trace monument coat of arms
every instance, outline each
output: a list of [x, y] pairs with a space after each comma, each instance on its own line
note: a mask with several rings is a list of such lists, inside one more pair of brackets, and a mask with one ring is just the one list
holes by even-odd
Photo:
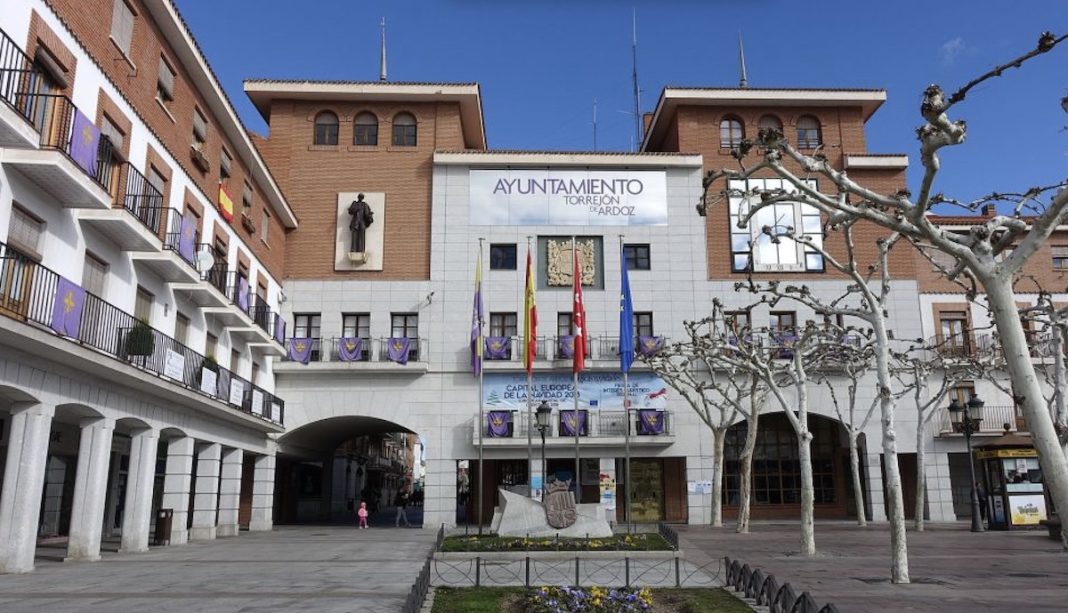
[[577, 519], [576, 505], [573, 493], [569, 489], [570, 481], [555, 481], [548, 484], [543, 503], [547, 520], [550, 526], [557, 529], [563, 529], [569, 527], [575, 523]]

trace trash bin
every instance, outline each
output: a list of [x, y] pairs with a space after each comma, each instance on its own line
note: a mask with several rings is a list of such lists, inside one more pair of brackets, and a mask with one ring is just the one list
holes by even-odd
[[170, 544], [171, 533], [173, 520], [173, 509], [167, 508], [157, 511], [156, 518], [153, 545], [158, 546], [165, 546]]

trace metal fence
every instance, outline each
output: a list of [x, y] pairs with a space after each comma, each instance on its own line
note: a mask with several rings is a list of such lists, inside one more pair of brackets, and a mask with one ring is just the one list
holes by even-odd
[[724, 561], [727, 586], [749, 598], [754, 599], [757, 606], [768, 607], [770, 613], [838, 613], [837, 607], [830, 602], [820, 608], [814, 599], [807, 591], [797, 594], [796, 589], [789, 583], [781, 583], [771, 574], [729, 558], [725, 556]]
[[424, 603], [431, 584], [431, 566], [436, 552], [440, 550], [444, 537], [445, 527], [443, 523], [438, 530], [435, 544], [424, 563], [422, 568], [406, 599], [402, 609], [402, 613], [416, 613], [421, 609]]
[[123, 207], [140, 221], [156, 236], [162, 238], [163, 223], [167, 216], [168, 209], [164, 204], [164, 199], [161, 193], [149, 183], [145, 176], [127, 161], [125, 165], [126, 180], [125, 190], [122, 200]]

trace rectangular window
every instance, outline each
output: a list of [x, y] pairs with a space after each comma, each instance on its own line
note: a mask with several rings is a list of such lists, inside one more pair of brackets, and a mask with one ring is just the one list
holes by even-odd
[[150, 166], [147, 175], [147, 182], [153, 187], [163, 196], [163, 202], [155, 204], [162, 206], [167, 205], [167, 181], [160, 172], [159, 173], [155, 167]]
[[1052, 267], [1056, 270], [1068, 270], [1068, 246], [1054, 246], [1051, 248], [1052, 254]]
[[252, 365], [250, 382], [257, 386], [260, 372], [260, 367], [258, 363], [254, 362], [253, 361]]
[[970, 382], [962, 382], [949, 391], [949, 401], [957, 400], [962, 405], [967, 403], [971, 398], [975, 396], [975, 390], [974, 383]]
[[490, 270], [516, 270], [517, 266], [517, 248], [515, 244], [490, 244]]
[[412, 339], [411, 348], [409, 355], [409, 359], [413, 361], [418, 361], [420, 348], [418, 338], [418, 315], [407, 313], [403, 314], [393, 313], [391, 316], [391, 337], [397, 338], [404, 337]]
[[513, 313], [491, 313], [489, 320], [489, 336], [507, 337], [510, 338], [518, 336], [518, 321], [517, 314]]
[[44, 223], [17, 206], [12, 208], [12, 212], [9, 230], [8, 240], [14, 247], [34, 257], [39, 257], [41, 239], [44, 228]]
[[161, 54], [159, 64], [159, 70], [157, 82], [157, 99], [165, 106], [169, 106], [169, 103], [174, 100], [175, 71]]
[[113, 9], [113, 14], [111, 28], [111, 37], [119, 48], [125, 55], [129, 56], [131, 46], [134, 21], [134, 13], [130, 6], [123, 0], [114, 0]]
[[245, 182], [242, 195], [242, 200], [243, 214], [250, 217], [252, 208], [253, 198], [253, 189], [249, 183]]
[[633, 315], [634, 329], [637, 336], [653, 336], [653, 316], [652, 312], [635, 312]]
[[269, 229], [271, 219], [270, 215], [266, 209], [263, 210], [261, 219], [260, 232], [260, 239], [266, 244], [268, 243]]
[[194, 149], [196, 149], [202, 153], [206, 153], [205, 149], [206, 145], [207, 121], [203, 115], [198, 109], [194, 109], [193, 118], [192, 144]]
[[138, 285], [137, 289], [134, 315], [138, 320], [147, 322], [151, 324], [152, 308], [154, 300], [154, 296], [142, 287]]
[[232, 175], [232, 158], [228, 152], [223, 148], [220, 153], [220, 181], [224, 181]]
[[188, 345], [188, 338], [190, 323], [189, 318], [179, 312], [176, 315], [176, 320], [174, 334], [174, 339], [183, 345]]
[[205, 356], [211, 356], [212, 358], [216, 358], [216, 355], [218, 343], [218, 337], [211, 333], [207, 333], [206, 335]]
[[312, 339], [312, 344], [311, 361], [318, 361], [321, 347], [321, 315], [318, 313], [298, 313], [294, 315], [294, 327], [292, 338], [308, 338]]
[[751, 329], [751, 323], [750, 312], [747, 310], [743, 310], [724, 313], [727, 326], [736, 334], [738, 334]]
[[560, 312], [557, 316], [557, 336], [568, 336], [572, 334], [572, 312]]
[[941, 336], [941, 346], [943, 353], [968, 355], [971, 351], [971, 335], [969, 329], [967, 311], [942, 311], [939, 315], [939, 324]]
[[87, 252], [85, 256], [82, 285], [86, 291], [99, 297], [104, 297], [106, 289], [106, 285], [108, 269], [108, 265], [98, 258]]
[[107, 138], [111, 142], [113, 155], [117, 155], [121, 154], [124, 144], [124, 134], [112, 120], [104, 113], [100, 126], [100, 131], [102, 136]]
[[650, 246], [647, 244], [625, 244], [623, 248], [623, 255], [627, 266], [627, 270], [650, 270]]
[[240, 367], [240, 363], [241, 359], [239, 351], [236, 348], [231, 350], [230, 366], [229, 368], [232, 373], [239, 376]]
[[782, 334], [785, 333], [792, 333], [796, 328], [796, 313], [792, 311], [785, 311], [781, 312], [770, 312], [770, 328], [773, 332]]
[[[824, 272], [823, 256], [815, 249], [791, 237], [803, 238], [818, 247], [822, 246], [823, 234], [821, 217], [817, 208], [798, 202], [780, 202], [762, 207], [749, 221], [748, 227], [739, 228], [737, 224], [747, 216], [753, 203], [759, 201], [761, 191], [774, 192], [778, 191], [793, 192], [797, 190], [790, 182], [780, 179], [748, 179], [729, 181], [729, 208], [730, 218], [732, 270], [737, 273], [749, 270], [768, 272]], [[816, 181], [810, 181], [810, 185], [815, 189]]]
[[370, 339], [370, 313], [350, 313], [342, 315], [342, 337], [358, 337], [364, 339]]

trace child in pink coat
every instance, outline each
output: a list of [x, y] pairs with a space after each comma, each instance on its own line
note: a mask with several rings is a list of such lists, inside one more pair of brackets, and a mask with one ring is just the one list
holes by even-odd
[[361, 502], [360, 507], [357, 513], [359, 519], [358, 528], [363, 529], [369, 528], [367, 522], [368, 512], [366, 506], [366, 502]]

